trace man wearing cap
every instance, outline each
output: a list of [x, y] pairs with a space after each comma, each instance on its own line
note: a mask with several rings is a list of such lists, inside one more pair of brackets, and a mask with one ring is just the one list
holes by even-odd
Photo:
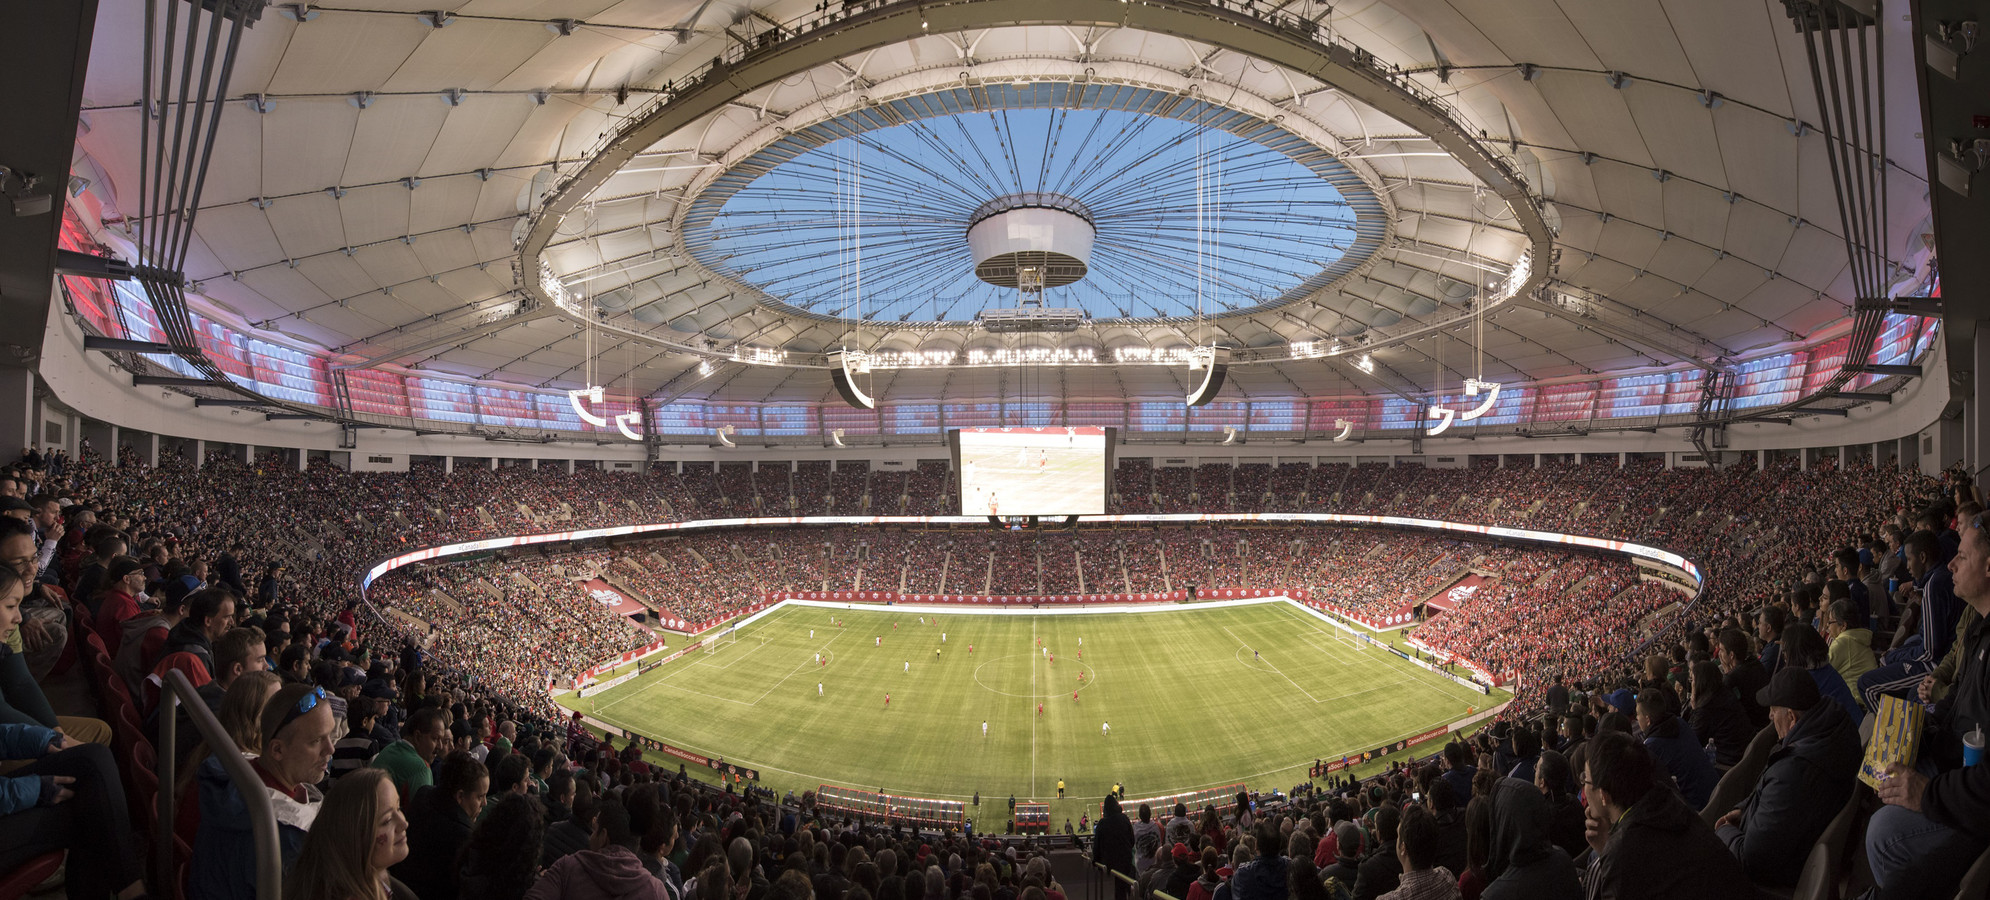
[[374, 719], [372, 737], [384, 747], [400, 740], [400, 727], [389, 715], [397, 696], [397, 692], [392, 682], [386, 678], [376, 677], [365, 681], [361, 689], [360, 703], [370, 706]]
[[105, 643], [107, 652], [113, 659], [119, 654], [123, 637], [121, 623], [141, 615], [139, 603], [146, 581], [143, 565], [135, 558], [123, 556], [115, 559], [110, 564], [104, 586], [97, 599], [94, 621], [95, 629]]
[[1191, 887], [1196, 881], [1200, 873], [1196, 855], [1185, 842], [1173, 843], [1169, 853], [1174, 864], [1166, 880], [1161, 883], [1161, 891], [1178, 900], [1185, 900]]
[[[305, 685], [286, 685], [265, 704], [259, 723], [264, 752], [250, 762], [269, 798], [276, 818], [281, 860], [286, 871], [294, 863], [324, 798], [315, 785], [324, 780], [333, 751], [333, 735], [336, 725], [323, 690]], [[198, 770], [200, 821], [188, 872], [189, 896], [202, 900], [253, 900], [257, 873], [253, 818], [219, 758], [209, 757]]]
[[[1963, 875], [1990, 842], [1990, 765], [1963, 766], [1963, 740], [1975, 729], [1990, 726], [1990, 628], [1981, 617], [1963, 639], [1962, 664], [1951, 692], [1938, 703], [1923, 737], [1920, 768], [1895, 765], [1877, 791], [1883, 805], [1868, 822], [1866, 849], [1881, 899], [1953, 896]], [[1956, 595], [1980, 614], [1990, 613], [1990, 542], [1981, 514], [1964, 526], [1958, 552], [1949, 565]]]
[[1716, 823], [1716, 834], [1736, 857], [1751, 880], [1765, 886], [1794, 886], [1812, 845], [1852, 796], [1862, 755], [1858, 726], [1837, 702], [1824, 702], [1815, 680], [1800, 668], [1784, 667], [1759, 694], [1758, 701], [1768, 709], [1778, 740], [1753, 791], [1738, 807], [1725, 813]]

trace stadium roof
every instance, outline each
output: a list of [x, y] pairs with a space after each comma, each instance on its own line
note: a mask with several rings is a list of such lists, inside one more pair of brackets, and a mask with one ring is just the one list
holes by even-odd
[[[1466, 378], [1549, 384], [1663, 369], [1676, 381], [1844, 336], [1855, 297], [1805, 51], [1779, 0], [1421, 0], [1208, 4], [1086, 0], [818, 5], [802, 0], [470, 0], [438, 14], [434, 0], [349, 0], [275, 7], [243, 39], [187, 272], [213, 326], [344, 365], [558, 390], [593, 384], [662, 401], [836, 403], [822, 353], [857, 348], [886, 361], [870, 390], [889, 403], [1016, 396], [1180, 401], [1191, 376], [1176, 354], [1211, 341], [1239, 350], [1224, 399], [1455, 396]], [[1090, 320], [1070, 334], [1002, 336], [975, 327], [974, 312], [1019, 303], [1017, 292], [977, 280], [965, 232], [984, 203], [1048, 207], [1021, 195], [1075, 200], [1098, 232], [1084, 279], [1044, 290], [1044, 305], [1086, 310]], [[141, 2], [105, 0], [91, 60], [77, 168], [110, 245], [136, 207]], [[1927, 202], [1906, 23], [1886, 22], [1890, 258], [1912, 271], [1925, 256]]]

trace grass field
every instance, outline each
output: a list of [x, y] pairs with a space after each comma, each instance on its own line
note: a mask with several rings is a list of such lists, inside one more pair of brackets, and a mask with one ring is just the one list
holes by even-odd
[[1337, 630], [1282, 601], [1250, 606], [1130, 613], [991, 615], [949, 611], [937, 616], [912, 609], [833, 610], [790, 604], [738, 630], [737, 640], [709, 655], [700, 650], [595, 697], [559, 700], [597, 718], [684, 748], [760, 769], [765, 786], [799, 791], [828, 783], [930, 797], [1052, 799], [1058, 779], [1065, 780], [1074, 819], [1079, 798], [1098, 798], [1117, 780], [1135, 797], [1240, 782], [1257, 789], [1286, 788], [1303, 781], [1315, 757], [1335, 758], [1425, 731], [1498, 702], [1372, 648], [1358, 650]]

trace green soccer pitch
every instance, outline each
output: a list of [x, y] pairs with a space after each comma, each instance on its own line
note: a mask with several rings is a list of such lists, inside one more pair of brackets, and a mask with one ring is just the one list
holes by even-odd
[[585, 699], [565, 693], [557, 701], [602, 721], [699, 753], [760, 770], [764, 787], [798, 792], [826, 783], [920, 797], [1054, 799], [1059, 778], [1066, 782], [1070, 818], [1082, 811], [1077, 798], [1101, 798], [1116, 781], [1137, 797], [1245, 782], [1252, 789], [1284, 789], [1304, 781], [1314, 758], [1336, 758], [1413, 736], [1504, 700], [1504, 691], [1487, 697], [1392, 656], [1378, 647], [1356, 648], [1344, 633], [1283, 601], [1248, 606], [1125, 613], [997, 615], [895, 608], [839, 609], [786, 605], [739, 629], [736, 640], [708, 654], [702, 648], [632, 681]]

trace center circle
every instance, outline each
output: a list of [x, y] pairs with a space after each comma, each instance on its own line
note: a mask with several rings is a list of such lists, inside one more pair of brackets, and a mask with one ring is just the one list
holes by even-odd
[[[1010, 667], [1006, 670], [1000, 666], [1010, 660], [1029, 659], [1032, 654], [1014, 654], [989, 660], [976, 667], [974, 674], [975, 683], [985, 690], [1004, 696], [1031, 699], [1047, 699], [1064, 696], [1064, 691], [1056, 690], [1047, 693], [1035, 693], [1030, 687], [1031, 667]], [[1096, 681], [1096, 673], [1090, 666], [1072, 660], [1071, 665], [1085, 674], [1083, 685], [1076, 684], [1075, 677], [1067, 668], [1065, 683], [1073, 685], [1075, 691], [1091, 687]], [[1046, 663], [1045, 667], [1053, 677], [1058, 674], [1056, 663]], [[1039, 674], [1038, 683], [1047, 686], [1054, 681]], [[1035, 658], [1044, 659], [1040, 654]]]

